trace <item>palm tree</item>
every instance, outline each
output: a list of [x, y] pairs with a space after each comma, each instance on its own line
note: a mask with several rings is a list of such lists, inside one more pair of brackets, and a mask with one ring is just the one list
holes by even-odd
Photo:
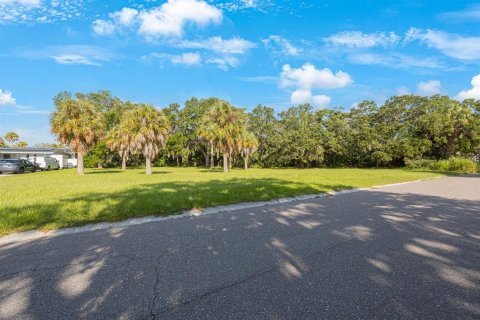
[[107, 133], [107, 137], [106, 144], [108, 148], [112, 151], [116, 151], [120, 157], [122, 161], [121, 168], [122, 172], [126, 170], [126, 164], [128, 160], [131, 150], [131, 138], [129, 134], [121, 131], [120, 127], [116, 127]]
[[244, 160], [244, 169], [248, 171], [248, 163], [250, 155], [254, 153], [258, 149], [259, 143], [258, 139], [257, 139], [253, 133], [245, 130], [239, 140], [238, 145], [238, 151], [242, 156]]
[[4, 137], [6, 141], [8, 141], [13, 148], [14, 143], [18, 141], [19, 139], [19, 135], [17, 133], [13, 132], [7, 132]]
[[199, 139], [203, 140], [206, 145], [207, 151], [207, 155], [209, 155], [210, 159], [207, 163], [209, 162], [211, 170], [215, 167], [214, 161], [214, 157], [215, 153], [214, 146], [214, 135], [213, 131], [214, 129], [210, 118], [205, 116], [200, 119], [200, 124], [197, 130], [197, 135], [201, 138]]
[[169, 126], [168, 119], [163, 112], [158, 110], [151, 105], [141, 104], [126, 113], [125, 117], [129, 118], [129, 129], [132, 135], [132, 150], [142, 153], [146, 161], [146, 174], [152, 174], [151, 162], [159, 152], [165, 145], [168, 136]]
[[234, 107], [226, 101], [220, 100], [215, 102], [211, 109], [201, 118], [198, 132], [199, 136], [208, 141], [223, 155], [223, 171], [228, 173], [229, 167], [229, 157], [231, 157], [238, 143], [238, 140], [245, 128], [245, 115], [243, 110]]
[[107, 140], [106, 142], [108, 147], [113, 151], [117, 151], [122, 160], [122, 171], [126, 171], [126, 164], [129, 157], [132, 151], [133, 144], [132, 121], [127, 112], [125, 112], [122, 117], [119, 125], [111, 130], [108, 134]]
[[29, 146], [28, 145], [25, 141], [21, 141], [17, 143], [16, 142], [15, 147], [21, 148], [25, 148]]
[[54, 102], [56, 107], [56, 111], [52, 113], [51, 120], [51, 131], [58, 136], [58, 140], [64, 144], [68, 144], [73, 151], [77, 152], [77, 171], [80, 176], [84, 174], [83, 158], [90, 148], [92, 148], [103, 135], [105, 127], [105, 119], [100, 107], [83, 98], [73, 98], [69, 93], [61, 93], [55, 97]]

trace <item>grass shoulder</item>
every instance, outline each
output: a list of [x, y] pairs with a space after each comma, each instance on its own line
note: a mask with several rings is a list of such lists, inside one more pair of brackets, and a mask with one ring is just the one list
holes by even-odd
[[278, 198], [408, 181], [431, 178], [444, 175], [440, 172], [407, 170], [403, 169], [255, 169], [245, 170], [235, 169], [226, 175], [219, 170], [211, 170], [203, 168], [167, 168], [153, 168], [153, 175], [145, 175], [143, 169], [131, 169], [124, 172], [117, 169], [87, 169], [85, 176], [77, 176], [73, 169], [5, 177], [0, 180], [0, 235], [35, 229], [46, 230], [83, 225], [96, 222], [117, 221], [134, 217], [175, 214], [186, 209], [199, 208], [250, 201], [262, 201]]

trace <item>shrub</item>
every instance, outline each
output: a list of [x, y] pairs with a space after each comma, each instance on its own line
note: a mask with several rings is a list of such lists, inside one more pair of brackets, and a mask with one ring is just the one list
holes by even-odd
[[441, 160], [439, 161], [422, 159], [416, 160], [411, 160], [406, 162], [407, 167], [411, 169], [420, 169], [433, 170], [446, 171], [466, 173], [473, 173], [477, 172], [478, 168], [477, 164], [473, 161], [469, 159], [459, 158], [454, 157], [447, 160]]
[[447, 160], [438, 161], [438, 170], [447, 171], [459, 172], [468, 173], [476, 173], [478, 168], [477, 165], [474, 161], [468, 159], [460, 158], [451, 158]]

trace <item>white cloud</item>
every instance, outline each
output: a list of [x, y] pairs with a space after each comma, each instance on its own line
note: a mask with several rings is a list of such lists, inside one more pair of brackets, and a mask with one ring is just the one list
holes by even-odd
[[174, 64], [195, 65], [199, 65], [201, 62], [201, 55], [198, 53], [183, 53], [179, 55], [175, 55], [171, 56], [171, 62]]
[[429, 57], [425, 58], [421, 57], [415, 57], [402, 54], [394, 53], [387, 54], [365, 53], [354, 53], [347, 56], [352, 63], [368, 65], [380, 65], [385, 66], [396, 69], [409, 68], [425, 68], [432, 69], [445, 68], [445, 66], [434, 58]]
[[345, 46], [351, 48], [366, 48], [379, 46], [386, 47], [392, 46], [396, 45], [399, 41], [400, 37], [393, 32], [385, 33], [386, 32], [368, 33], [364, 33], [360, 31], [343, 31], [345, 32], [340, 32], [325, 38], [323, 38], [323, 41], [329, 44], [337, 46]]
[[201, 0], [169, 0], [159, 7], [144, 11], [139, 13], [140, 27], [139, 32], [148, 36], [178, 36], [182, 35], [185, 24], [190, 23], [202, 26], [212, 23], [218, 23], [222, 21], [223, 16], [221, 10]]
[[242, 0], [243, 5], [248, 8], [253, 8], [257, 6], [257, 4], [258, 0]]
[[124, 7], [119, 11], [112, 14], [110, 14], [110, 17], [120, 25], [129, 26], [133, 24], [137, 15], [139, 14], [138, 10], [126, 7]]
[[280, 81], [281, 87], [295, 87], [305, 89], [320, 88], [327, 89], [344, 87], [354, 82], [348, 74], [342, 71], [339, 71], [334, 74], [330, 69], [326, 68], [319, 70], [313, 64], [307, 63], [300, 68], [293, 68], [287, 64], [283, 66]]
[[23, 50], [20, 54], [22, 57], [33, 60], [38, 59], [53, 59], [57, 64], [72, 65], [78, 65], [82, 64], [84, 65], [99, 66], [103, 62], [109, 61], [112, 57], [111, 53], [103, 48], [89, 45], [67, 45], [63, 46], [48, 46], [40, 49], [28, 50]]
[[224, 54], [244, 54], [249, 50], [256, 47], [256, 44], [247, 40], [241, 38], [235, 37], [228, 39], [224, 39], [220, 36], [216, 36], [203, 40], [192, 41], [188, 40], [182, 41], [174, 45], [180, 48], [203, 49], [210, 50]]
[[327, 106], [331, 102], [331, 98], [325, 95], [313, 95], [311, 90], [300, 89], [295, 91], [291, 94], [291, 103], [295, 105], [308, 103], [315, 107], [319, 108], [323, 108]]
[[404, 42], [407, 43], [416, 40], [426, 44], [428, 47], [436, 49], [443, 53], [444, 55], [461, 60], [480, 60], [480, 37], [467, 37], [457, 34], [448, 33], [446, 32], [428, 29], [426, 30], [414, 28], [410, 28], [405, 37]]
[[441, 93], [441, 85], [440, 81], [436, 80], [429, 80], [431, 81], [421, 82], [417, 84], [417, 92], [419, 95], [426, 96], [430, 96]]
[[213, 64], [224, 70], [236, 67], [239, 63], [238, 55], [246, 54], [251, 49], [258, 46], [253, 42], [237, 37], [225, 39], [220, 36], [216, 36], [205, 39], [193, 40], [186, 40], [178, 37], [183, 36], [184, 28], [189, 25], [203, 26], [208, 24], [222, 22], [223, 14], [221, 10], [203, 0], [169, 0], [161, 5], [153, 8], [137, 10], [129, 8], [124, 8], [119, 11], [111, 13], [108, 20], [97, 19], [93, 23], [93, 31], [100, 35], [109, 35], [129, 27], [135, 29], [148, 40], [154, 40], [162, 36], [167, 37], [162, 43], [173, 47], [185, 49], [201, 49], [212, 53], [201, 52], [206, 58], [202, 59], [198, 53], [188, 56], [174, 56], [166, 54], [162, 54], [155, 56], [149, 55], [142, 57], [143, 61], [152, 58], [169, 58], [173, 63], [194, 64], [200, 64], [200, 59], [209, 64]]
[[202, 61], [202, 57], [200, 53], [194, 52], [190, 52], [182, 53], [177, 55], [157, 52], [154, 52], [147, 55], [141, 57], [142, 61], [149, 62], [153, 59], [159, 59], [161, 62], [166, 60], [170, 62], [175, 65], [180, 65], [178, 64], [189, 66], [200, 65]]
[[222, 2], [218, 0], [218, 7], [228, 11], [236, 12], [235, 11], [250, 9], [257, 10], [265, 13], [267, 7], [271, 7], [280, 8], [279, 4], [274, 2], [273, 0], [230, 0]]
[[0, 5], [14, 4], [18, 5], [33, 6], [39, 6], [41, 2], [40, 0], [0, 0]]
[[288, 40], [281, 36], [277, 35], [270, 35], [267, 39], [262, 39], [262, 43], [272, 52], [277, 55], [290, 56], [297, 56], [302, 50], [292, 45]]
[[12, 92], [8, 91], [3, 91], [1, 88], [0, 91], [0, 106], [5, 105], [14, 105], [16, 104], [16, 100], [13, 96]]
[[50, 57], [58, 64], [73, 65], [87, 65], [98, 66], [101, 64], [98, 62], [93, 60], [86, 56], [79, 54], [74, 54], [72, 53], [68, 54], [64, 54], [54, 55]]
[[278, 81], [278, 77], [272, 76], [248, 76], [246, 77], [240, 77], [239, 79], [243, 81], [249, 82], [264, 83], [271, 83], [276, 82]]
[[214, 56], [203, 58], [201, 54], [197, 52], [189, 53], [184, 53], [177, 55], [168, 54], [166, 53], [154, 52], [147, 55], [142, 56], [140, 59], [145, 62], [150, 62], [154, 59], [158, 59], [161, 61], [167, 60], [174, 64], [181, 64], [190, 66], [197, 65], [201, 65], [202, 62], [208, 65], [213, 65], [222, 70], [227, 71], [232, 68], [236, 68], [240, 64], [240, 60], [235, 56], [230, 55], [220, 56]]
[[462, 101], [465, 99], [471, 99], [480, 100], [480, 74], [479, 74], [475, 76], [474, 76], [471, 81], [472, 88], [468, 90], [462, 91], [455, 97], [458, 100]]
[[328, 105], [331, 101], [330, 97], [323, 95], [314, 95], [311, 90], [316, 88], [323, 89], [328, 89], [345, 87], [353, 82], [351, 78], [347, 73], [340, 71], [333, 73], [330, 69], [326, 68], [319, 70], [313, 64], [307, 63], [300, 68], [293, 68], [287, 64], [283, 66], [280, 76], [280, 86], [285, 88], [294, 87], [295, 89], [291, 94], [291, 102], [294, 104], [308, 103], [318, 108], [322, 108]]
[[103, 35], [109, 35], [114, 33], [115, 29], [115, 24], [112, 22], [99, 19], [98, 19], [93, 22], [93, 30], [96, 34]]
[[0, 24], [42, 23], [47, 23], [52, 22], [69, 20], [81, 17], [84, 12], [84, 0], [71, 0], [67, 1], [51, 0], [0, 0]]
[[138, 15], [138, 10], [130, 8], [124, 7], [119, 11], [109, 14], [110, 20], [96, 19], [93, 23], [93, 31], [100, 35], [111, 35], [120, 28], [132, 26], [135, 22], [135, 20]]
[[[138, 25], [138, 32], [143, 35], [148, 39], [163, 36], [174, 36], [178, 37], [183, 34], [183, 30], [187, 24], [201, 26], [205, 26], [212, 23], [220, 23], [223, 18], [222, 11], [202, 0], [170, 0], [157, 7], [138, 11], [131, 8], [124, 8], [120, 11], [110, 14], [110, 23], [115, 26], [127, 26]], [[99, 24], [98, 19], [94, 23], [94, 27]], [[104, 20], [99, 21], [108, 22]]]
[[109, 20], [104, 20], [98, 19], [93, 22], [93, 29], [100, 35], [110, 35], [120, 27], [137, 26], [139, 33], [143, 35], [148, 39], [154, 39], [161, 36], [174, 36], [178, 37], [182, 35], [186, 25], [190, 25], [205, 26], [212, 23], [220, 23], [223, 18], [223, 14], [221, 10], [203, 0], [169, 0], [159, 6], [148, 9], [138, 10], [126, 7], [119, 11], [109, 14]]
[[236, 68], [239, 64], [240, 63], [239, 59], [233, 56], [224, 56], [226, 57], [213, 58], [206, 61], [207, 63], [215, 65], [220, 69], [224, 71], [228, 71], [231, 68]]
[[202, 49], [212, 51], [216, 54], [205, 60], [206, 63], [215, 65], [220, 69], [226, 71], [232, 68], [236, 68], [240, 63], [240, 59], [236, 56], [246, 54], [251, 49], [256, 47], [255, 43], [236, 37], [229, 39], [225, 39], [217, 36], [202, 40], [190, 41], [192, 40], [185, 40], [178, 42], [171, 42], [172, 45], [179, 48], [198, 49]]

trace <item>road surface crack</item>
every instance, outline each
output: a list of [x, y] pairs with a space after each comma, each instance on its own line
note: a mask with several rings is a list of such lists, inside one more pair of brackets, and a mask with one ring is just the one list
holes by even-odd
[[155, 280], [153, 288], [153, 296], [150, 308], [150, 315], [151, 319], [155, 320], [156, 318], [156, 314], [154, 311], [156, 302], [160, 293], [159, 291], [158, 293], [158, 287], [160, 279], [160, 260], [169, 252], [167, 251], [161, 254], [156, 260], [155, 269]]

